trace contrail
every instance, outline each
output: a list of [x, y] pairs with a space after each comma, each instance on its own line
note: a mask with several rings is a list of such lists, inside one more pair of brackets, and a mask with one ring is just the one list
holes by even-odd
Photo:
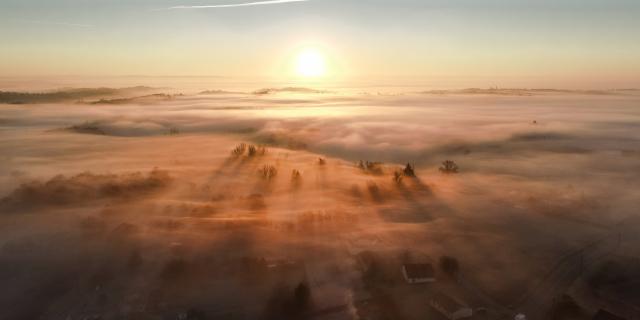
[[269, 0], [265, 1], [261, 1], [244, 3], [234, 4], [212, 5], [204, 5], [182, 6], [178, 6], [170, 7], [167, 9], [195, 9], [218, 8], [225, 8], [238, 7], [253, 6], [264, 5], [279, 4], [297, 2], [305, 2], [311, 0]]

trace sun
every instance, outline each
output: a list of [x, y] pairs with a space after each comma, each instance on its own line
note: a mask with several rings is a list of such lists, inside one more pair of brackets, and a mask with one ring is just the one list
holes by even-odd
[[321, 52], [316, 49], [310, 48], [301, 51], [297, 56], [295, 65], [297, 74], [302, 77], [311, 78], [315, 78], [325, 76], [327, 72], [327, 67], [326, 60], [324, 56]]

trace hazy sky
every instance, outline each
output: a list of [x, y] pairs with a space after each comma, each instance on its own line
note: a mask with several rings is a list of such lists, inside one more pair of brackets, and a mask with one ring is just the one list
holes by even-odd
[[345, 77], [382, 77], [403, 76], [437, 78], [495, 78], [498, 84], [508, 83], [512, 79], [536, 79], [537, 84], [565, 82], [572, 85], [624, 87], [640, 87], [640, 0], [314, 0], [246, 6], [214, 8], [168, 9], [177, 6], [204, 6], [244, 4], [257, 0], [0, 0], [0, 75], [188, 75], [257, 76], [277, 77], [286, 75], [292, 58], [302, 47], [315, 46], [330, 60], [331, 75]]

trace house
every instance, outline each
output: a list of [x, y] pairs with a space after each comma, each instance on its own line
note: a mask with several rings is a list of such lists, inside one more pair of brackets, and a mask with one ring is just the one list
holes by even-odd
[[422, 264], [413, 263], [409, 264], [404, 264], [402, 268], [403, 275], [406, 281], [411, 284], [422, 283], [435, 282], [435, 273], [434, 269], [431, 264]]
[[444, 315], [450, 320], [454, 320], [471, 317], [473, 316], [473, 310], [467, 306], [459, 302], [451, 297], [440, 292], [438, 292], [430, 299], [429, 303], [431, 307], [432, 307]]
[[609, 312], [605, 310], [601, 309], [594, 315], [593, 320], [625, 320], [624, 318], [620, 317]]
[[516, 320], [525, 320], [527, 319], [525, 314], [520, 313], [518, 314], [513, 318]]

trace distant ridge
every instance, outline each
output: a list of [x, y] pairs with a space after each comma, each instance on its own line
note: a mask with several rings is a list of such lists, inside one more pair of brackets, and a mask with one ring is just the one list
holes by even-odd
[[121, 98], [146, 92], [159, 89], [143, 86], [134, 86], [136, 87], [116, 88], [108, 88], [104, 87], [96, 88], [67, 88], [58, 90], [41, 92], [22, 92], [0, 91], [0, 103], [17, 104], [28, 104], [49, 103], [69, 101], [74, 101], [91, 98]]

